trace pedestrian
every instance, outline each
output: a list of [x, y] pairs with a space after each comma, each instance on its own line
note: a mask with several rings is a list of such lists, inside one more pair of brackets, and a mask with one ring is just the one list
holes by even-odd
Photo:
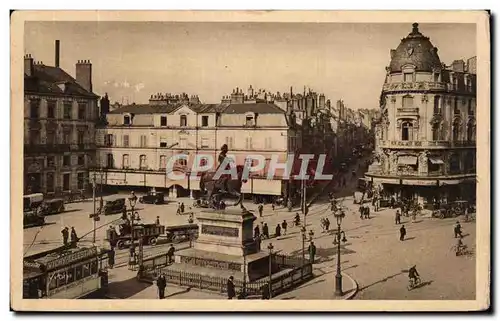
[[296, 213], [295, 218], [294, 216], [294, 220], [295, 226], [299, 226], [300, 224], [300, 217], [299, 213]]
[[235, 288], [234, 281], [233, 283], [234, 278], [235, 277], [231, 276], [228, 278], [227, 285], [227, 291], [228, 299], [231, 300], [236, 296]]
[[168, 262], [168, 264], [172, 264], [174, 261], [174, 257], [175, 249], [171, 243], [170, 246], [167, 252]]
[[391, 208], [394, 208], [396, 204], [396, 200], [395, 200], [394, 196], [391, 196], [390, 205]]
[[108, 253], [108, 266], [111, 268], [113, 268], [115, 261], [115, 252], [114, 247], [111, 247], [110, 251]]
[[463, 237], [462, 235], [461, 226], [459, 222], [460, 221], [456, 221], [456, 226], [455, 224], [454, 230], [455, 238], [459, 237], [457, 236]]
[[78, 237], [74, 227], [71, 227], [71, 233], [70, 235], [71, 243], [76, 244], [78, 241]]
[[262, 217], [263, 217], [263, 205], [261, 204], [259, 204], [258, 208], [259, 216]]
[[180, 206], [178, 206], [176, 213], [176, 215], [181, 215], [181, 213]]
[[68, 227], [64, 227], [61, 232], [62, 234], [63, 240], [63, 244], [66, 246], [68, 243], [69, 234]]
[[254, 238], [256, 238], [260, 236], [260, 229], [258, 225], [256, 225], [254, 229]]
[[263, 231], [262, 233], [265, 238], [269, 239], [269, 229], [267, 223], [264, 223], [263, 227]]
[[325, 218], [325, 225], [326, 231], [329, 231], [330, 222], [328, 218]]
[[127, 220], [127, 210], [125, 206], [124, 207], [122, 211], [122, 215], [121, 219], [123, 220]]
[[160, 224], [160, 220], [159, 216], [157, 216], [156, 221], [157, 222], [155, 222], [158, 227]]
[[275, 205], [276, 204], [272, 203], [272, 210], [274, 213], [275, 209]]
[[406, 230], [403, 224], [402, 227], [400, 229], [400, 241], [404, 241], [404, 239], [406, 235]]
[[399, 208], [396, 212], [395, 217], [395, 224], [401, 224], [401, 214], [399, 210]]
[[360, 218], [363, 219], [364, 219], [364, 207], [365, 206], [361, 205], [359, 207]]
[[161, 272], [159, 276], [156, 281], [156, 284], [158, 288], [159, 299], [164, 299], [165, 297], [166, 280], [164, 273], [165, 272]]
[[370, 219], [370, 207], [368, 206], [366, 206], [365, 211], [365, 218]]
[[265, 300], [269, 300], [270, 298], [270, 290], [269, 283], [267, 283], [261, 287], [262, 295], [262, 299]]
[[183, 202], [182, 202], [180, 206], [180, 210], [182, 214], [183, 213], [185, 212], [185, 206]]
[[287, 224], [286, 220], [284, 220], [281, 225], [282, 229], [283, 229], [284, 235], [286, 235], [287, 229], [288, 224]]
[[188, 219], [188, 224], [193, 224], [194, 222], [194, 217], [193, 213], [190, 213]]
[[280, 237], [281, 235], [281, 229], [280, 224], [277, 224], [275, 231], [275, 237]]
[[312, 263], [316, 262], [315, 261], [316, 247], [313, 241], [312, 240], [308, 248], [309, 256], [311, 264]]

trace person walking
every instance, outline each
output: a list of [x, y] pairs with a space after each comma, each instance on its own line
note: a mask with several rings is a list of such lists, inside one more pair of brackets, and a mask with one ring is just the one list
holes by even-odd
[[68, 227], [64, 227], [61, 232], [62, 233], [63, 241], [63, 245], [65, 245], [65, 247], [68, 243], [69, 233]]
[[402, 227], [400, 229], [400, 241], [404, 241], [404, 239], [406, 235], [406, 230], [404, 225], [402, 225]]
[[262, 299], [265, 300], [269, 300], [270, 298], [270, 290], [269, 283], [267, 283], [261, 287], [262, 295]]
[[182, 215], [185, 211], [185, 206], [183, 202], [180, 204], [180, 211]]
[[234, 279], [234, 277], [232, 276], [230, 276], [227, 281], [227, 291], [228, 299], [231, 300], [236, 296], [235, 286], [233, 281]]
[[170, 246], [167, 252], [168, 262], [168, 264], [172, 264], [174, 262], [174, 258], [175, 248], [174, 249], [173, 244], [170, 244]]
[[254, 229], [254, 238], [260, 237], [260, 229], [258, 225], [256, 225]]
[[312, 240], [308, 248], [309, 256], [311, 264], [312, 263], [316, 262], [315, 261], [316, 247], [313, 241]]
[[284, 220], [281, 225], [282, 229], [284, 233], [282, 234], [286, 235], [287, 229], [288, 224], [287, 224], [286, 220]]
[[460, 221], [456, 221], [456, 223], [454, 229], [454, 234], [456, 239], [459, 235], [461, 239], [463, 237], [462, 234], [461, 226], [459, 222]]
[[263, 204], [259, 204], [258, 208], [259, 216], [262, 217], [263, 217]]
[[361, 205], [359, 207], [360, 218], [363, 219], [364, 219], [364, 207], [365, 206]]
[[159, 299], [164, 299], [165, 297], [166, 280], [164, 272], [161, 272], [159, 276], [156, 281], [156, 283], [158, 290]]
[[281, 228], [280, 224], [277, 224], [276, 228], [275, 229], [275, 237], [280, 237], [281, 235]]
[[397, 225], [401, 224], [401, 214], [399, 210], [399, 208], [396, 212], [395, 217], [395, 224]]
[[71, 243], [76, 244], [78, 241], [78, 237], [74, 227], [71, 227], [71, 232], [70, 237]]
[[272, 203], [272, 210], [274, 213], [275, 209], [275, 205], [276, 204]]
[[264, 223], [263, 228], [263, 229], [262, 233], [265, 238], [269, 239], [269, 229], [267, 223]]
[[365, 218], [370, 219], [370, 208], [369, 206], [365, 206]]
[[108, 253], [108, 266], [112, 269], [114, 265], [115, 261], [115, 252], [114, 247], [111, 247], [109, 252]]
[[160, 225], [160, 218], [161, 217], [157, 216], [155, 224], [158, 226]]
[[329, 230], [330, 222], [328, 218], [325, 218], [325, 226], [327, 233]]

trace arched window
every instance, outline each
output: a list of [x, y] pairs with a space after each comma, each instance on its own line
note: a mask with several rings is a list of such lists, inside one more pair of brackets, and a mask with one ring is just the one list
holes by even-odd
[[440, 140], [440, 124], [437, 122], [436, 122], [432, 124], [432, 139], [433, 141], [437, 141]]
[[401, 140], [405, 141], [412, 140], [413, 138], [413, 124], [410, 122], [412, 121], [406, 121], [402, 123]]
[[146, 162], [147, 160], [146, 155], [140, 155], [140, 169], [145, 169], [147, 168], [147, 164]]
[[470, 121], [469, 122], [467, 128], [467, 141], [474, 141], [475, 139], [475, 130], [476, 130], [474, 122], [472, 120]]
[[441, 114], [441, 113], [440, 96], [434, 96], [434, 106], [433, 110], [434, 114]]
[[458, 141], [459, 139], [460, 127], [460, 123], [457, 119], [455, 122], [454, 120], [452, 131], [452, 141]]
[[180, 118], [180, 126], [182, 127], [186, 127], [187, 125], [187, 116], [185, 115], [181, 115]]
[[107, 158], [106, 167], [109, 168], [113, 168], [114, 166], [114, 159], [113, 154], [109, 153], [107, 154]]
[[124, 169], [130, 168], [129, 167], [129, 156], [128, 154], [124, 154], [122, 158], [122, 165]]

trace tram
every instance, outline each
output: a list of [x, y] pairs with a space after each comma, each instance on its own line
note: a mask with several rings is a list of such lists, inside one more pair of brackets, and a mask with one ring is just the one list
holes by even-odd
[[23, 298], [28, 299], [72, 299], [95, 298], [104, 298], [107, 288], [108, 281], [107, 268], [107, 256], [108, 250], [102, 250], [95, 246], [79, 248], [75, 245], [63, 246], [56, 249], [40, 253], [24, 258], [23, 271]]

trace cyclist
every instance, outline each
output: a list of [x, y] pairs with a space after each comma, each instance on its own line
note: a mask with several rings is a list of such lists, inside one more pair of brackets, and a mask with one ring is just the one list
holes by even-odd
[[419, 277], [419, 275], [416, 269], [416, 264], [409, 269], [409, 271], [408, 275], [410, 282], [414, 282], [411, 284], [417, 284], [417, 280]]

